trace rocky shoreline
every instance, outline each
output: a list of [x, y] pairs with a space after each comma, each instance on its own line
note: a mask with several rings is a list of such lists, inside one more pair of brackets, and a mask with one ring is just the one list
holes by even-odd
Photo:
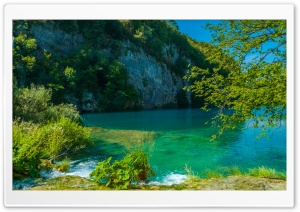
[[[218, 178], [205, 179], [195, 178], [189, 178], [184, 182], [180, 184], [174, 184], [170, 186], [164, 185], [148, 186], [150, 185], [133, 185], [129, 190], [249, 190], [286, 190], [286, 181], [281, 179], [276, 179], [262, 178], [247, 176], [228, 176], [230, 177]], [[112, 190], [102, 185], [100, 185], [90, 180], [76, 176], [70, 176], [67, 175], [47, 180], [39, 183], [40, 185], [31, 188], [31, 190]]]

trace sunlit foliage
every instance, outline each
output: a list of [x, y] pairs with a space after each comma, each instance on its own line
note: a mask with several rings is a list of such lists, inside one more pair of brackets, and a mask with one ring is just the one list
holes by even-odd
[[272, 126], [276, 126], [280, 124], [280, 120], [285, 120], [286, 96], [286, 21], [282, 20], [237, 20], [235, 21], [223, 21], [216, 25], [208, 25], [207, 27], [213, 34], [213, 41], [214, 47], [203, 49], [206, 53], [208, 62], [218, 65], [213, 70], [205, 69], [195, 66], [191, 68], [189, 73], [185, 78], [189, 80], [197, 79], [187, 88], [200, 97], [204, 98], [204, 104], [203, 109], [208, 110], [212, 107], [216, 107], [220, 109], [218, 114], [212, 119], [212, 124], [220, 128], [219, 133], [213, 136], [213, 139], [219, 136], [227, 129], [235, 129], [239, 123], [244, 123], [250, 119], [254, 127], [262, 127], [263, 131]]

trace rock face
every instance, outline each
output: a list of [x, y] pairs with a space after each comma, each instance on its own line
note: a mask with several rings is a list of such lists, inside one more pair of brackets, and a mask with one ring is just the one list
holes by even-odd
[[[167, 64], [158, 61], [153, 57], [148, 54], [142, 49], [135, 46], [127, 41], [120, 41], [122, 46], [124, 47], [117, 59], [121, 62], [128, 71], [128, 83], [133, 85], [140, 95], [140, 106], [144, 109], [148, 109], [164, 107], [170, 107], [177, 106], [177, 95], [179, 91], [181, 91], [185, 84], [183, 79], [167, 68]], [[46, 25], [35, 25], [31, 28], [31, 32], [36, 40], [41, 49], [43, 49], [48, 52], [54, 52], [58, 58], [66, 58], [73, 52], [80, 51], [86, 42], [82, 35], [74, 33], [69, 34], [50, 24]], [[87, 90], [79, 97], [75, 97], [74, 94], [70, 94], [65, 97], [69, 103], [75, 104], [79, 110], [91, 112], [100, 110], [100, 95], [95, 95], [94, 91]], [[174, 65], [180, 56], [176, 46], [170, 44], [163, 47], [162, 54], [168, 63]], [[108, 57], [106, 58], [112, 57], [111, 48], [107, 48], [98, 50]], [[187, 95], [188, 102], [191, 102], [188, 93]], [[190, 61], [187, 57], [183, 59]], [[134, 50], [125, 50], [127, 49], [136, 49]]]
[[[141, 95], [142, 99], [142, 107], [145, 109], [157, 108], [161, 107], [168, 106], [168, 107], [177, 105], [177, 95], [180, 90], [184, 87], [184, 82], [182, 78], [175, 75], [172, 71], [167, 68], [166, 64], [158, 62], [155, 58], [145, 53], [141, 48], [138, 52], [127, 51], [123, 56], [119, 57], [119, 61], [127, 68], [128, 72], [128, 83], [132, 84]], [[178, 51], [175, 46], [170, 45], [168, 46], [166, 45], [163, 50], [163, 55], [171, 64], [175, 63], [179, 56]], [[126, 48], [131, 49], [130, 43], [126, 43]]]
[[55, 55], [59, 56], [60, 57], [65, 58], [69, 56], [70, 52], [79, 50], [82, 48], [84, 41], [83, 37], [79, 34], [69, 34], [58, 28], [54, 28], [54, 25], [48, 24], [44, 24], [46, 25], [33, 25], [31, 29], [31, 32], [36, 40], [38, 45], [40, 46], [40, 48], [46, 51], [51, 52], [55, 51]]
[[97, 110], [98, 106], [96, 101], [92, 93], [90, 92], [85, 92], [83, 93], [81, 109], [84, 111], [88, 112], [92, 112]]
[[139, 52], [134, 52], [128, 51], [126, 54], [119, 57], [119, 61], [127, 68], [128, 72], [128, 83], [132, 84], [135, 88], [141, 95], [142, 99], [142, 106], [144, 109], [148, 109], [166, 106], [177, 105], [177, 92], [183, 88], [183, 80], [167, 69], [166, 64], [160, 64], [152, 57], [148, 55], [142, 50]]

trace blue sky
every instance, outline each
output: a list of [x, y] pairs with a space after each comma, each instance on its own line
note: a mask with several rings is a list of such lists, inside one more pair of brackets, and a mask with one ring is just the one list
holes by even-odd
[[[179, 29], [180, 32], [189, 36], [194, 39], [198, 41], [206, 42], [210, 42], [211, 38], [211, 34], [209, 30], [205, 30], [204, 27], [207, 23], [212, 24], [216, 24], [221, 21], [219, 20], [175, 20], [178, 25]], [[252, 53], [254, 54], [249, 54], [246, 59], [246, 62], [251, 62], [256, 57], [260, 55], [257, 53]], [[268, 42], [263, 45], [263, 49], [266, 50], [273, 47], [277, 43]], [[270, 54], [263, 60], [267, 62], [272, 62], [274, 59], [274, 55]]]
[[218, 20], [176, 20], [176, 24], [177, 23], [179, 27], [179, 31], [185, 34], [198, 41], [209, 42], [211, 38], [211, 35], [209, 31], [204, 29], [203, 27], [208, 23], [212, 24], [216, 24], [220, 21]]

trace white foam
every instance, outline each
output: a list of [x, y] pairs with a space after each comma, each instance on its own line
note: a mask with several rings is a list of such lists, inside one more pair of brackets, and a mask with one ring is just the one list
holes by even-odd
[[41, 171], [40, 174], [42, 178], [46, 178], [46, 179], [58, 177], [63, 175], [64, 174], [60, 172], [55, 169], [50, 170], [52, 171]]
[[187, 176], [182, 174], [178, 174], [171, 172], [171, 173], [167, 175], [163, 178], [161, 182], [157, 181], [150, 181], [150, 182], [146, 184], [149, 185], [167, 185], [169, 186], [175, 184], [179, 184], [183, 182], [187, 179]]
[[164, 178], [162, 184], [166, 185], [179, 184], [183, 182], [187, 179], [187, 176], [185, 175], [179, 174], [175, 174], [172, 172]]
[[72, 161], [70, 170], [69, 170], [65, 173], [60, 172], [55, 169], [48, 171], [41, 171], [40, 173], [42, 178], [46, 178], [46, 179], [58, 177], [64, 175], [74, 175], [86, 178], [89, 178], [89, 174], [94, 170], [98, 161], [93, 160], [82, 162], [81, 163], [78, 159], [77, 161]]
[[89, 178], [89, 174], [94, 170], [98, 162], [99, 161], [93, 160], [89, 160], [91, 161], [81, 162], [79, 163], [75, 165], [75, 164], [72, 165], [70, 169], [66, 174], [67, 175], [74, 175], [86, 178]]

